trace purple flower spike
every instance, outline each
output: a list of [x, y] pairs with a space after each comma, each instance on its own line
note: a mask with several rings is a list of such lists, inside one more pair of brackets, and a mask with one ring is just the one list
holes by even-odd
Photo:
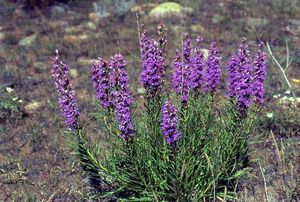
[[189, 76], [189, 85], [190, 89], [197, 93], [199, 93], [201, 89], [203, 80], [203, 72], [205, 64], [204, 61], [204, 53], [198, 47], [195, 51], [195, 55], [191, 57], [191, 72]]
[[61, 112], [65, 119], [65, 125], [71, 130], [75, 130], [79, 127], [78, 120], [80, 113], [78, 109], [77, 102], [76, 98], [73, 92], [70, 84], [69, 75], [69, 66], [60, 61], [59, 60], [58, 52], [56, 49], [56, 52], [57, 56], [53, 59], [52, 63], [53, 67], [53, 76], [55, 84], [59, 99], [59, 105]]
[[121, 137], [128, 142], [134, 135], [134, 128], [131, 117], [130, 111], [130, 107], [131, 103], [127, 101], [131, 100], [130, 99], [128, 94], [121, 91], [120, 92], [116, 92], [115, 97], [115, 104], [114, 102], [115, 110], [115, 116], [119, 126], [119, 129], [121, 133]]
[[233, 98], [237, 96], [237, 92], [239, 87], [240, 78], [241, 74], [239, 72], [240, 68], [239, 67], [239, 59], [235, 56], [233, 56], [229, 59], [227, 67], [228, 73], [228, 92], [229, 96]]
[[140, 76], [140, 81], [142, 85], [152, 96], [157, 94], [159, 91], [163, 82], [164, 75], [165, 73], [165, 61], [163, 57], [161, 55], [161, 51], [157, 45], [158, 44], [155, 44], [153, 40], [147, 38], [146, 32], [143, 32], [141, 38], [142, 63], [142, 68], [143, 68], [142, 72]]
[[254, 103], [258, 105], [262, 105], [264, 102], [264, 98], [265, 92], [264, 87], [264, 83], [266, 76], [266, 55], [264, 51], [263, 53], [263, 48], [264, 44], [265, 43], [261, 42], [259, 44], [259, 50], [258, 50], [255, 58], [253, 71], [254, 71], [253, 85], [253, 89]]
[[184, 63], [188, 64], [190, 63], [191, 51], [191, 41], [190, 37], [188, 33], [185, 33], [183, 36], [182, 48], [182, 52], [183, 58]]
[[181, 103], [186, 106], [188, 99], [189, 81], [188, 83], [190, 73], [191, 65], [191, 49], [190, 44], [191, 46], [191, 41], [188, 33], [185, 33], [183, 37], [182, 48], [182, 55], [180, 55], [180, 53], [177, 49], [174, 62], [173, 71], [172, 87], [177, 94], [181, 96]]
[[177, 117], [176, 112], [177, 114], [177, 108], [169, 102], [167, 102], [169, 101], [165, 102], [162, 108], [161, 128], [163, 134], [166, 140], [167, 144], [168, 144], [175, 148], [176, 144], [176, 143], [179, 139], [181, 135], [177, 127]]
[[240, 46], [238, 50], [239, 68], [239, 84], [237, 90], [237, 105], [239, 110], [241, 114], [245, 115], [246, 114], [246, 110], [250, 107], [251, 101], [252, 90], [251, 87], [251, 73], [252, 69], [251, 60], [249, 53], [247, 42], [247, 38], [243, 37]]
[[132, 103], [132, 99], [129, 92], [128, 81], [128, 74], [126, 68], [126, 62], [123, 56], [119, 54], [117, 54], [111, 57], [109, 65], [111, 69], [110, 80], [110, 87], [112, 91], [112, 96], [115, 115], [116, 119], [118, 123], [120, 132], [121, 132], [121, 136], [124, 140], [129, 141], [134, 135], [134, 129], [131, 117], [130, 111], [130, 107]]
[[100, 58], [99, 57], [98, 61], [92, 64], [91, 72], [91, 76], [93, 83], [93, 85], [96, 91], [96, 96], [100, 103], [103, 108], [107, 108], [111, 106], [110, 88], [109, 85], [109, 70], [107, 62]]
[[180, 55], [179, 50], [177, 50], [176, 53], [176, 55], [173, 66], [173, 70], [172, 87], [175, 92], [179, 95], [181, 96], [181, 102], [184, 106], [187, 103], [188, 99], [188, 83], [187, 79], [189, 74], [188, 73], [188, 68], [187, 70], [188, 65], [184, 65], [184, 64]]
[[111, 74], [109, 75], [110, 87], [113, 101], [115, 99], [114, 97], [118, 92], [122, 92], [122, 94], [126, 95], [126, 98], [128, 103], [132, 103], [132, 99], [129, 92], [128, 79], [128, 75], [126, 67], [126, 62], [124, 58], [121, 54], [115, 54], [114, 56], [110, 58], [109, 66]]
[[205, 91], [207, 92], [214, 93], [219, 85], [220, 84], [221, 72], [221, 66], [220, 62], [221, 58], [219, 49], [216, 47], [216, 43], [214, 41], [210, 46], [208, 59], [207, 62], [207, 67], [205, 75]]

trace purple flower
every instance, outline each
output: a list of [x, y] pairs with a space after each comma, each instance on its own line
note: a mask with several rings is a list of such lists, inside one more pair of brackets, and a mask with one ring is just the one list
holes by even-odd
[[183, 64], [179, 51], [177, 49], [176, 54], [176, 55], [173, 66], [173, 70], [172, 87], [175, 92], [179, 95], [181, 96], [181, 103], [185, 105], [187, 103], [188, 99], [188, 85], [187, 76], [188, 78], [187, 66]]
[[108, 65], [106, 61], [100, 58], [99, 57], [98, 61], [92, 64], [91, 72], [91, 76], [93, 83], [93, 85], [96, 91], [96, 96], [100, 103], [103, 108], [107, 108], [111, 106], [110, 88], [109, 85], [109, 70]]
[[189, 87], [188, 83], [190, 73], [191, 65], [191, 49], [190, 45], [191, 41], [188, 34], [184, 34], [182, 49], [182, 57], [177, 49], [174, 62], [173, 71], [172, 86], [174, 90], [177, 94], [181, 96], [181, 103], [185, 106], [188, 100], [188, 93]]
[[124, 140], [129, 141], [134, 135], [134, 128], [131, 117], [130, 111], [130, 107], [131, 103], [127, 101], [130, 101], [129, 94], [122, 92], [124, 91], [118, 91], [120, 92], [116, 92], [115, 97], [114, 103], [115, 109], [115, 116], [118, 123], [119, 129], [121, 133], [121, 136]]
[[73, 92], [70, 84], [69, 75], [69, 66], [60, 61], [59, 60], [58, 52], [56, 49], [56, 52], [57, 56], [53, 59], [52, 63], [53, 67], [53, 76], [55, 84], [59, 99], [59, 105], [61, 112], [65, 119], [65, 125], [71, 130], [75, 130], [79, 127], [78, 120], [80, 113], [78, 109], [77, 102], [76, 98]]
[[168, 144], [174, 147], [176, 146], [176, 143], [179, 139], [181, 135], [178, 129], [177, 128], [177, 117], [176, 112], [177, 114], [177, 108], [169, 102], [165, 102], [162, 108], [161, 127], [162, 132], [166, 140], [167, 144]]
[[123, 56], [119, 54], [117, 54], [111, 57], [109, 65], [111, 69], [110, 80], [110, 86], [113, 102], [115, 116], [118, 123], [120, 132], [121, 132], [121, 136], [124, 140], [129, 141], [132, 136], [134, 136], [134, 129], [131, 117], [130, 111], [130, 107], [132, 103], [132, 99], [129, 92], [128, 81], [128, 74], [126, 68], [126, 62]]
[[189, 88], [195, 92], [199, 93], [201, 89], [203, 80], [203, 72], [205, 63], [204, 62], [204, 53], [198, 47], [195, 51], [195, 55], [191, 57], [191, 68], [189, 78]]
[[252, 69], [251, 60], [249, 53], [247, 42], [247, 38], [243, 37], [239, 48], [238, 51], [239, 69], [238, 74], [239, 80], [239, 84], [236, 90], [237, 92], [237, 105], [240, 112], [240, 113], [245, 115], [246, 111], [250, 106], [251, 102], [252, 89], [251, 88], [251, 73]]
[[182, 48], [183, 62], [187, 64], [191, 63], [190, 62], [191, 52], [191, 41], [190, 37], [188, 33], [185, 33], [183, 36]]
[[237, 96], [237, 91], [239, 87], [240, 78], [241, 74], [239, 72], [240, 68], [239, 63], [239, 59], [236, 57], [238, 56], [233, 56], [229, 59], [227, 67], [228, 73], [228, 92], [229, 96], [233, 98]]
[[207, 62], [207, 67], [205, 75], [205, 91], [208, 92], [213, 93], [217, 90], [216, 89], [220, 83], [221, 73], [221, 66], [220, 62], [221, 58], [219, 49], [216, 47], [216, 43], [214, 41], [210, 46], [208, 59]]
[[264, 46], [263, 42], [260, 42], [259, 45], [259, 49], [257, 52], [254, 63], [253, 74], [253, 95], [254, 103], [258, 105], [262, 105], [264, 102], [264, 97], [265, 93], [264, 88], [264, 83], [266, 76], [266, 55], [264, 51], [263, 53], [263, 46]]
[[127, 101], [128, 103], [132, 103], [132, 99], [129, 92], [128, 79], [128, 75], [126, 67], [126, 62], [124, 58], [121, 54], [116, 54], [110, 58], [109, 66], [110, 70], [109, 80], [112, 97], [113, 101], [115, 98], [114, 98], [118, 92], [122, 92], [122, 94], [126, 95]]
[[161, 52], [158, 46], [155, 44], [153, 40], [149, 39], [146, 34], [146, 32], [143, 32], [141, 37], [141, 41], [142, 63], [142, 68], [143, 68], [142, 72], [140, 76], [140, 81], [142, 85], [151, 95], [155, 95], [158, 93], [163, 82], [163, 78], [165, 73], [165, 61], [163, 57], [161, 56]]

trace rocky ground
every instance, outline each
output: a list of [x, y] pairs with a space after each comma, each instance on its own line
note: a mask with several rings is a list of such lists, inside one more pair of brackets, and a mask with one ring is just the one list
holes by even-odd
[[70, 65], [72, 82], [78, 98], [83, 122], [90, 119], [89, 130], [93, 131], [94, 122], [90, 118], [89, 114], [93, 109], [91, 102], [94, 92], [89, 79], [89, 66], [92, 60], [100, 56], [106, 58], [119, 51], [126, 57], [130, 74], [131, 90], [136, 98], [140, 96], [137, 90], [140, 86], [137, 79], [140, 69], [140, 61], [137, 30], [136, 15], [139, 14], [139, 21], [144, 23], [150, 34], [154, 34], [157, 24], [162, 21], [168, 26], [168, 43], [169, 63], [170, 65], [175, 49], [179, 47], [182, 33], [188, 31], [193, 36], [201, 35], [204, 39], [203, 48], [207, 48], [212, 40], [216, 41], [222, 52], [224, 67], [226, 63], [225, 59], [234, 52], [242, 36], [248, 37], [251, 49], [254, 50], [257, 41], [262, 40], [269, 43], [274, 54], [282, 65], [285, 66], [287, 57], [286, 47], [289, 47], [288, 57], [292, 62], [286, 73], [293, 88], [288, 89], [279, 69], [272, 59], [268, 56], [267, 104], [261, 112], [261, 124], [253, 135], [251, 158], [252, 173], [239, 188], [240, 201], [300, 201], [300, 166], [299, 162], [300, 152], [300, 116], [299, 112], [300, 78], [300, 27], [299, 2], [292, 0], [258, 1], [212, 1], [206, 0], [198, 1], [190, 0], [167, 6], [159, 6], [159, 1], [138, 1], [139, 3], [132, 1], [69, 1], [65, 3], [55, 3], [47, 5], [27, 5], [28, 1], [15, 1], [0, 0], [0, 164], [0, 201], [81, 201], [90, 198], [92, 194], [79, 167], [78, 163], [70, 153], [66, 140], [62, 135], [63, 128], [62, 121], [57, 108], [57, 100], [51, 76], [51, 62], [55, 49], [59, 50], [62, 58]]

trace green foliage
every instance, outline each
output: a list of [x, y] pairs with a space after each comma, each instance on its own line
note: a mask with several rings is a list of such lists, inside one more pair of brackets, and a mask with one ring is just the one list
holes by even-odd
[[[167, 144], [160, 129], [160, 121], [162, 102], [165, 98], [148, 99], [145, 104], [144, 112], [134, 119], [136, 131], [135, 136], [129, 143], [118, 137], [119, 132], [112, 111], [102, 109], [94, 115], [100, 123], [101, 128], [105, 133], [110, 146], [107, 153], [96, 144], [90, 145], [83, 129], [71, 134], [72, 139], [79, 156], [83, 169], [88, 172], [92, 183], [99, 192], [98, 199], [104, 200], [135, 201], [196, 201], [221, 199], [230, 200], [236, 197], [234, 190], [237, 180], [244, 174], [247, 163], [248, 145], [247, 141], [255, 120], [253, 110], [249, 111], [247, 118], [241, 118], [235, 107], [233, 100], [228, 100], [221, 104], [216, 103], [215, 95], [202, 95], [196, 96], [191, 95], [187, 106], [181, 107], [178, 114], [181, 137], [175, 149]], [[180, 107], [180, 100], [176, 102]]]
[[0, 88], [0, 92], [1, 96], [0, 101], [0, 111], [9, 111], [13, 112], [17, 110], [17, 108], [18, 104], [16, 99], [12, 99], [14, 98], [6, 92], [3, 88]]

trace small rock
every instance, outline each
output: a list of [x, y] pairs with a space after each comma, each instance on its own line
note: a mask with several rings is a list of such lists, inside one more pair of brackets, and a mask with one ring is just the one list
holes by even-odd
[[82, 57], [80, 57], [80, 59], [79, 57], [77, 61], [80, 65], [84, 66], [88, 66], [92, 64], [95, 60]]
[[71, 78], [77, 78], [78, 77], [78, 73], [77, 69], [70, 69], [70, 74]]
[[32, 66], [33, 66], [34, 70], [38, 73], [43, 73], [48, 71], [47, 65], [41, 62], [34, 62]]
[[212, 21], [214, 24], [218, 24], [224, 22], [225, 18], [223, 15], [218, 14], [214, 14], [212, 18]]
[[75, 44], [80, 42], [81, 41], [88, 39], [88, 35], [87, 34], [83, 34], [78, 36], [76, 35], [65, 35], [63, 41], [70, 44]]
[[269, 20], [265, 18], [255, 18], [249, 17], [251, 18], [240, 19], [243, 21], [241, 22], [246, 22], [246, 25], [249, 27], [247, 28], [254, 29], [257, 27], [263, 26], [268, 24], [269, 22]]
[[183, 8], [180, 4], [173, 2], [164, 2], [166, 3], [162, 3], [152, 9], [149, 14], [149, 17], [156, 19], [168, 17], [181, 17], [184, 15], [183, 12]]
[[0, 41], [4, 40], [5, 36], [5, 34], [1, 32], [0, 33]]
[[80, 33], [84, 32], [88, 30], [92, 30], [93, 31], [97, 29], [96, 25], [91, 22], [83, 22], [85, 23], [81, 23], [80, 25], [70, 27], [66, 27], [65, 32], [68, 33]]
[[193, 32], [200, 33], [204, 32], [205, 30], [206, 29], [202, 26], [198, 24], [194, 25], [191, 25], [190, 28]]
[[35, 40], [37, 36], [36, 34], [33, 34], [24, 38], [20, 41], [19, 42], [19, 46], [31, 46], [32, 44]]
[[83, 34], [77, 37], [81, 40], [85, 40], [88, 39], [88, 35], [87, 34]]
[[42, 106], [42, 103], [40, 102], [38, 102], [34, 100], [32, 102], [25, 106], [25, 108], [26, 110], [31, 112], [36, 110]]
[[97, 29], [96, 25], [95, 24], [91, 22], [87, 22], [85, 25], [86, 28], [92, 30], [93, 31]]
[[73, 26], [69, 27], [66, 27], [65, 32], [68, 33], [73, 33], [82, 32], [82, 30], [83, 32], [82, 27], [78, 26]]
[[74, 44], [79, 42], [80, 40], [78, 36], [74, 35], [65, 35], [63, 39], [63, 41], [70, 44]]
[[49, 21], [48, 23], [49, 27], [51, 27], [53, 29], [61, 28], [68, 27], [68, 22], [66, 21], [60, 20], [56, 20], [58, 21]]
[[52, 6], [50, 11], [53, 18], [54, 17], [60, 16], [66, 14], [70, 11], [69, 7], [65, 4], [59, 4], [61, 5], [56, 5]]
[[8, 86], [5, 90], [9, 93], [13, 92], [15, 90], [13, 88], [9, 87]]
[[89, 15], [89, 20], [95, 24], [99, 24], [101, 18], [98, 14], [97, 16], [97, 13], [93, 12], [91, 13], [89, 13], [88, 17]]

